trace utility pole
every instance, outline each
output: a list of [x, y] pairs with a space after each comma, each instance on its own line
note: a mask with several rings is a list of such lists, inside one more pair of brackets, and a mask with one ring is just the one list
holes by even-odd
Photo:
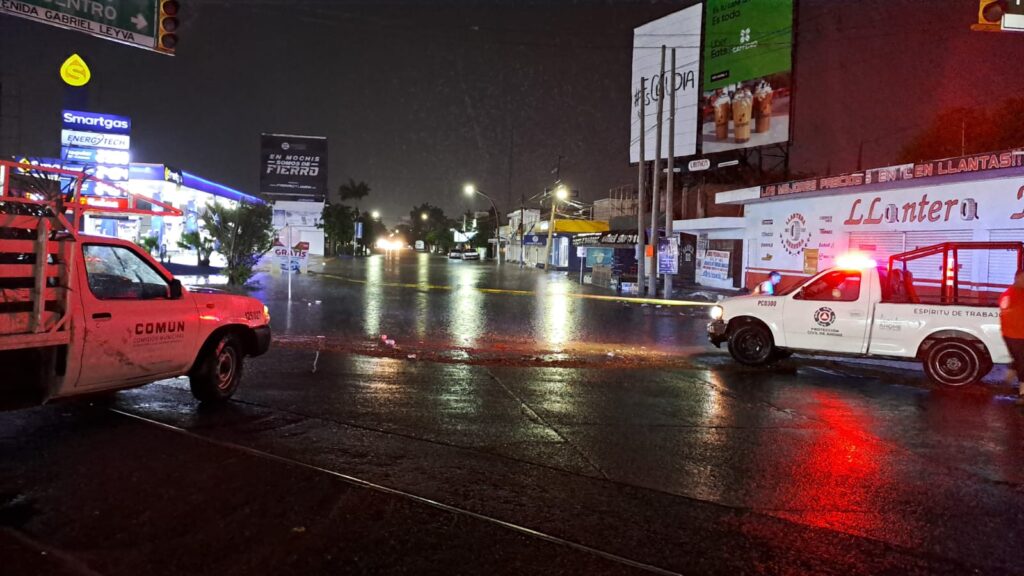
[[657, 269], [656, 252], [658, 235], [657, 230], [658, 224], [657, 220], [658, 212], [660, 176], [660, 161], [663, 129], [664, 89], [665, 67], [666, 48], [664, 44], [661, 48], [661, 58], [658, 88], [656, 93], [658, 97], [655, 155], [653, 170], [651, 214], [651, 230], [652, 236], [651, 241], [654, 248], [652, 252], [655, 256], [648, 271], [648, 294], [652, 297], [657, 296]]
[[525, 234], [526, 230], [525, 223], [525, 195], [521, 193], [521, 206], [519, 222], [520, 250], [519, 261], [521, 269], [525, 266]]
[[[674, 47], [671, 52], [671, 76], [668, 146], [666, 198], [665, 235], [670, 247], [673, 234], [674, 202], [674, 136], [676, 125], [675, 109], [676, 105], [676, 89], [675, 85], [676, 65], [676, 50]], [[663, 292], [666, 299], [671, 299], [673, 290], [673, 274], [667, 273], [664, 277], [664, 288]]]
[[545, 250], [544, 269], [547, 272], [550, 268], [550, 264], [552, 248], [555, 214], [556, 216], [556, 205], [554, 193], [553, 192], [550, 198], [551, 202], [551, 210], [548, 224], [548, 233]]
[[646, 167], [645, 150], [645, 115], [646, 79], [641, 78], [640, 103], [639, 128], [638, 196], [637, 209], [637, 282], [638, 294], [643, 294], [643, 290], [639, 289], [645, 284], [645, 256], [646, 248], [644, 228], [645, 202], [645, 171]]

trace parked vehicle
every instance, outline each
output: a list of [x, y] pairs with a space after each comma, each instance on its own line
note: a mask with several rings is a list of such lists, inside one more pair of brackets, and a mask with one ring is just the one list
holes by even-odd
[[1019, 268], [1024, 265], [1024, 244], [1019, 242], [993, 243], [964, 242], [939, 244], [892, 256], [887, 266], [880, 266], [864, 257], [840, 259], [836, 268], [826, 270], [775, 296], [753, 295], [727, 299], [711, 309], [712, 321], [708, 326], [709, 338], [717, 347], [724, 342], [735, 361], [754, 366], [768, 364], [793, 353], [861, 356], [922, 361], [929, 380], [947, 386], [962, 386], [980, 381], [996, 363], [1010, 363], [1010, 357], [1001, 335], [997, 299], [1003, 287], [973, 284], [959, 279], [961, 255], [966, 251], [1000, 252], [1014, 256]]
[[466, 260], [480, 260], [480, 256], [479, 252], [475, 249], [471, 248], [467, 248], [462, 251], [461, 259]]
[[193, 395], [201, 401], [222, 401], [233, 395], [241, 380], [244, 357], [262, 355], [270, 345], [269, 310], [257, 299], [206, 289], [186, 289], [144, 249], [124, 240], [78, 234], [83, 207], [79, 200], [82, 173], [51, 169], [43, 175], [77, 179], [70, 194], [42, 200], [19, 180], [26, 168], [10, 162], [0, 162], [0, 362], [7, 372], [0, 389], [0, 401], [7, 407], [39, 403], [52, 399], [137, 386], [165, 378], [188, 375]]

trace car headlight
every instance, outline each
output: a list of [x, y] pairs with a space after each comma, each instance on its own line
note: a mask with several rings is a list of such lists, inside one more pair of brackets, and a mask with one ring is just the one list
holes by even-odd
[[270, 316], [269, 309], [265, 304], [263, 307], [263, 315], [266, 323], [270, 324]]
[[719, 320], [723, 318], [724, 314], [724, 309], [718, 305], [714, 305], [710, 310], [710, 316], [712, 320]]

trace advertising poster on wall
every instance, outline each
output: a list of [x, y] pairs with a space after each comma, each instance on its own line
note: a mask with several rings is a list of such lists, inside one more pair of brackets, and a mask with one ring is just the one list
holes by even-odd
[[704, 24], [703, 91], [701, 96], [702, 152], [706, 154], [786, 142], [790, 134], [790, 106], [792, 84], [793, 0], [707, 0]]
[[[645, 160], [654, 160], [656, 152], [656, 133], [658, 100], [664, 95], [666, 108], [663, 113], [666, 122], [662, 142], [662, 158], [668, 158], [668, 135], [667, 122], [670, 112], [667, 108], [671, 90], [668, 85], [669, 78], [674, 83], [676, 92], [676, 125], [674, 146], [676, 157], [696, 154], [698, 83], [700, 54], [699, 41], [701, 30], [702, 6], [698, 4], [646, 24], [634, 30], [631, 94], [630, 135], [630, 163], [639, 162], [640, 122], [641, 101], [644, 107], [645, 141]], [[663, 90], [660, 79], [661, 48], [666, 45], [666, 85]], [[672, 47], [676, 49], [676, 73], [672, 79], [670, 57]]]
[[327, 191], [327, 137], [274, 134], [261, 134], [261, 158], [260, 191], [270, 200], [289, 200], [323, 202]]
[[700, 278], [702, 284], [714, 286], [726, 283], [731, 285], [729, 273], [730, 267], [730, 252], [726, 251], [712, 250], [708, 250], [703, 258], [700, 271]]
[[677, 236], [668, 238], [662, 237], [658, 239], [658, 274], [671, 274], [673, 275], [678, 273], [679, 253], [679, 244]]

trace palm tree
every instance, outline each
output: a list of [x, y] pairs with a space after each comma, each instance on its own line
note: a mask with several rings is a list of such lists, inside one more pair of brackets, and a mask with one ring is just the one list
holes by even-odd
[[362, 181], [357, 182], [350, 177], [348, 183], [340, 185], [338, 190], [341, 201], [354, 200], [357, 207], [360, 200], [368, 195], [371, 190], [368, 184]]

